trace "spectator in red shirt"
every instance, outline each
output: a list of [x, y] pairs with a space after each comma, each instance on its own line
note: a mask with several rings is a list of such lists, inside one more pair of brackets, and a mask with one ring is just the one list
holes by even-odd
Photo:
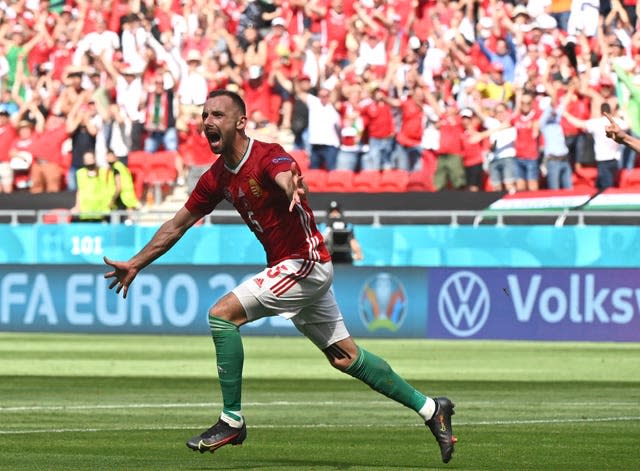
[[30, 175], [31, 181], [30, 193], [55, 192], [59, 192], [61, 189], [63, 175], [61, 165], [63, 159], [62, 154], [62, 146], [64, 142], [68, 137], [66, 129], [66, 117], [61, 114], [55, 114], [51, 113], [46, 119], [45, 124], [45, 132], [39, 135], [36, 139], [33, 151], [34, 157]]
[[11, 193], [13, 190], [13, 170], [10, 164], [10, 159], [9, 150], [11, 145], [15, 138], [16, 131], [9, 118], [9, 112], [4, 108], [0, 110], [0, 193]]
[[461, 110], [460, 114], [462, 125], [464, 129], [462, 137], [462, 155], [466, 181], [466, 188], [468, 191], [477, 192], [483, 187], [484, 172], [483, 167], [484, 157], [486, 150], [485, 145], [485, 141], [472, 139], [480, 130], [479, 117], [469, 108]]
[[422, 149], [421, 144], [424, 128], [424, 106], [426, 102], [425, 92], [422, 86], [418, 85], [411, 90], [407, 96], [401, 99], [386, 99], [387, 103], [400, 109], [401, 115], [401, 122], [400, 129], [396, 137], [396, 146], [394, 152], [393, 158], [396, 167], [403, 170], [414, 171], [421, 170], [422, 165]]
[[517, 192], [526, 190], [537, 191], [539, 187], [538, 182], [540, 175], [538, 161], [539, 152], [538, 139], [539, 133], [538, 114], [533, 107], [534, 97], [531, 93], [523, 93], [519, 100], [517, 109], [512, 119], [512, 123], [517, 131], [515, 144], [517, 176], [516, 185]]
[[327, 45], [333, 44], [333, 60], [337, 63], [348, 60], [348, 52], [346, 44], [346, 40], [348, 31], [348, 26], [349, 19], [344, 12], [343, 0], [332, 0], [331, 6], [328, 10], [325, 18], [322, 23], [322, 27], [323, 43]]
[[387, 170], [392, 168], [392, 161], [391, 157], [394, 145], [395, 125], [391, 107], [385, 101], [386, 91], [377, 85], [373, 91], [373, 99], [363, 109], [362, 115], [365, 120], [365, 125], [368, 132], [369, 142], [369, 152], [362, 158], [362, 168], [368, 170], [379, 170], [383, 169]]
[[34, 110], [33, 114], [38, 117], [37, 126], [31, 121], [24, 119], [20, 120], [16, 126], [17, 130], [17, 135], [10, 147], [9, 151], [9, 155], [11, 159], [11, 165], [14, 171], [14, 185], [19, 189], [27, 189], [30, 185], [29, 173], [34, 157], [35, 146], [38, 135], [43, 129], [44, 123], [44, 119], [40, 113]]
[[440, 144], [437, 154], [437, 166], [433, 181], [435, 190], [439, 191], [446, 188], [449, 182], [454, 189], [461, 189], [466, 185], [464, 168], [462, 158], [462, 139], [463, 129], [462, 124], [455, 101], [449, 99], [446, 103], [446, 108], [444, 112], [440, 111], [440, 119], [437, 124], [440, 132]]
[[[579, 168], [583, 165], [595, 164], [595, 156], [593, 150], [593, 140], [590, 134], [575, 126], [563, 117], [561, 121], [561, 125], [565, 135], [566, 144], [569, 149], [570, 161]], [[588, 120], [591, 116], [591, 104], [588, 96], [578, 93], [574, 93], [570, 97], [566, 107], [566, 112], [582, 120]], [[559, 92], [559, 100], [563, 94], [561, 89]]]

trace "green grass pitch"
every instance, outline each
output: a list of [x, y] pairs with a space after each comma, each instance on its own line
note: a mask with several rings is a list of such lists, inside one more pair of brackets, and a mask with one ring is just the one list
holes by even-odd
[[248, 422], [248, 438], [242, 446], [220, 448], [215, 454], [199, 454], [186, 448], [184, 441], [214, 422], [221, 406], [212, 343], [208, 336], [124, 336], [1, 333], [0, 338], [0, 470], [409, 470], [440, 469], [489, 470], [640, 470], [640, 344], [379, 340], [360, 340], [361, 345], [386, 358], [396, 370], [426, 394], [450, 396], [457, 404], [453, 427], [459, 441], [452, 462], [443, 465], [433, 437], [413, 412], [382, 397], [357, 381], [330, 368], [323, 356], [306, 339], [245, 337], [244, 411]]

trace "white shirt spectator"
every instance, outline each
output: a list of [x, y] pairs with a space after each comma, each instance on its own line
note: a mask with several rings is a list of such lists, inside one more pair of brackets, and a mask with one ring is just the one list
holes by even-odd
[[208, 87], [206, 79], [199, 71], [185, 71], [181, 77], [179, 86], [177, 91], [180, 104], [185, 105], [202, 105], [206, 100], [208, 92]]
[[316, 96], [308, 94], [306, 101], [309, 111], [309, 123], [308, 127], [309, 133], [309, 143], [317, 145], [328, 145], [338, 147], [340, 146], [340, 139], [339, 130], [341, 127], [341, 118], [339, 113], [330, 101], [324, 106], [320, 99]]
[[[594, 148], [595, 160], [597, 161], [620, 160], [621, 154], [622, 146], [606, 136], [605, 127], [610, 124], [606, 117], [602, 116], [602, 117], [590, 119], [586, 121], [585, 128], [588, 132], [592, 134], [594, 141]], [[619, 126], [625, 129], [626, 125], [620, 120], [616, 120]]]
[[385, 43], [382, 41], [377, 41], [375, 45], [371, 45], [370, 41], [363, 40], [360, 44], [358, 56], [365, 61], [366, 64], [373, 66], [381, 66], [386, 65], [387, 61]]
[[146, 61], [144, 55], [148, 33], [143, 28], [139, 27], [134, 29], [124, 29], [122, 33], [122, 47], [123, 61], [140, 70], [146, 66]]
[[126, 117], [133, 122], [144, 122], [144, 111], [141, 110], [141, 105], [144, 95], [143, 85], [140, 77], [135, 77], [130, 83], [123, 76], [118, 76], [116, 80], [116, 102], [120, 107]]
[[102, 57], [105, 53], [107, 58], [111, 58], [115, 50], [119, 48], [120, 42], [118, 35], [114, 32], [109, 30], [105, 30], [101, 32], [94, 31], [87, 34], [84, 38], [79, 41], [73, 60], [73, 64], [81, 64], [82, 62], [81, 58], [86, 52], [90, 52], [94, 57]]
[[[491, 147], [491, 160], [513, 157], [516, 157], [515, 147], [515, 143], [517, 135], [517, 129], [513, 126], [492, 133], [490, 137]], [[484, 120], [484, 125], [487, 130], [495, 129], [502, 125], [502, 121], [491, 117], [489, 117]]]
[[568, 34], [575, 35], [581, 32], [585, 34], [589, 37], [597, 36], [599, 17], [600, 19], [599, 8], [600, 0], [573, 0], [571, 6], [571, 11], [568, 23], [567, 30]]

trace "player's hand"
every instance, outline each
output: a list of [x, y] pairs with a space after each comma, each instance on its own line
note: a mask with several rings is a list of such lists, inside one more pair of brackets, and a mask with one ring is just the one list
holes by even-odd
[[612, 117], [610, 113], [605, 112], [604, 115], [609, 121], [610, 124], [605, 126], [605, 130], [606, 136], [610, 138], [619, 143], [623, 143], [625, 133], [615, 121], [613, 117]]
[[289, 208], [290, 213], [296, 205], [300, 203], [302, 199], [306, 197], [306, 188], [303, 179], [304, 177], [301, 175], [300, 170], [296, 162], [293, 162], [291, 166], [291, 171], [292, 177], [291, 181], [292, 187], [291, 202]]
[[129, 286], [137, 274], [139, 270], [135, 268], [133, 264], [129, 262], [119, 262], [110, 260], [105, 256], [103, 259], [106, 264], [113, 268], [112, 271], [105, 273], [104, 278], [108, 279], [110, 278], [114, 278], [109, 286], [109, 289], [116, 287], [116, 293], [123, 291], [123, 297], [126, 298], [127, 296]]

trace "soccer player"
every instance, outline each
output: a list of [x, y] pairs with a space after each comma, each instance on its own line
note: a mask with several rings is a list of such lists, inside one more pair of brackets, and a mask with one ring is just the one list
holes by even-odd
[[109, 287], [126, 297], [129, 286], [140, 271], [170, 249], [194, 223], [213, 210], [222, 199], [230, 201], [262, 244], [267, 256], [267, 267], [222, 297], [209, 310], [209, 323], [216, 353], [218, 375], [223, 401], [223, 409], [217, 423], [201, 434], [191, 438], [186, 443], [189, 448], [202, 452], [211, 451], [228, 444], [237, 445], [245, 440], [247, 433], [241, 406], [242, 373], [244, 356], [239, 326], [266, 316], [277, 315], [287, 318], [324, 353], [332, 366], [362, 381], [373, 389], [418, 413], [436, 438], [444, 463], [451, 459], [456, 439], [452, 434], [451, 417], [454, 413], [454, 404], [446, 397], [430, 398], [419, 392], [393, 371], [386, 361], [358, 346], [349, 335], [332, 289], [333, 265], [306, 199], [306, 188], [297, 163], [280, 145], [261, 142], [247, 137], [245, 131], [247, 120], [245, 103], [239, 95], [226, 90], [215, 90], [209, 94], [202, 112], [204, 129], [211, 151], [220, 156], [202, 176], [184, 206], [169, 220], [162, 225], [143, 249], [126, 262], [103, 259], [113, 269], [104, 275], [112, 279]]

